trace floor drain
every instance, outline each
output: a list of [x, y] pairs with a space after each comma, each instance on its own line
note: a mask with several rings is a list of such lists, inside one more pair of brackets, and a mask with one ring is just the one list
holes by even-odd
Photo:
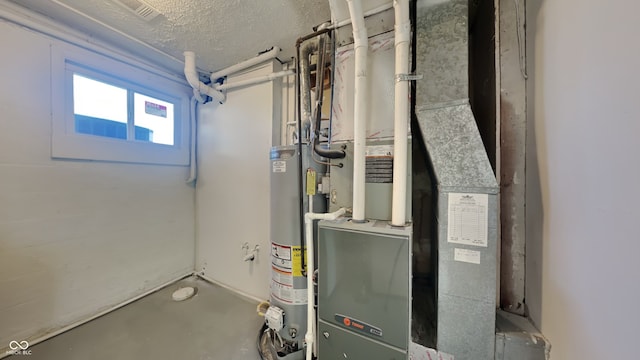
[[194, 296], [196, 292], [196, 288], [192, 287], [183, 287], [173, 292], [172, 297], [174, 301], [183, 301], [190, 298]]

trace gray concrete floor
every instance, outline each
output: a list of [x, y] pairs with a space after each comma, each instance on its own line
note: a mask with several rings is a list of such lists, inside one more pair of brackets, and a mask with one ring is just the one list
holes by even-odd
[[[166, 359], [196, 359], [255, 360], [259, 358], [256, 348], [256, 338], [264, 319], [256, 314], [256, 304], [225, 289], [199, 279], [189, 278], [178, 282], [122, 308], [32, 347], [32, 353], [28, 360], [61, 360]], [[173, 301], [171, 297], [174, 290], [185, 286], [197, 286], [198, 292], [193, 298], [180, 302]], [[10, 360], [15, 360], [19, 356], [12, 356]]]

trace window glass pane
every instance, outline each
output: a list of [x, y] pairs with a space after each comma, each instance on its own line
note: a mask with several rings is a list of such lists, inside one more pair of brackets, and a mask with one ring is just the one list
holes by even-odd
[[135, 136], [136, 140], [147, 141], [160, 144], [174, 145], [174, 104], [138, 93], [134, 93], [134, 114]]
[[87, 78], [77, 74], [73, 74], [73, 91], [75, 123], [75, 132], [80, 133], [123, 139], [127, 139], [127, 90], [95, 80]]

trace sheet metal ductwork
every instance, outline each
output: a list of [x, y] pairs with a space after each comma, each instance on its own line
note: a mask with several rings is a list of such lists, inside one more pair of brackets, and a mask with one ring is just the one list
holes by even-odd
[[[498, 203], [499, 188], [483, 144], [469, 101], [469, 24], [475, 1], [459, 0], [418, 0], [416, 19], [416, 73], [424, 77], [416, 83], [416, 116], [432, 168], [437, 190], [436, 226], [438, 247], [437, 282], [437, 349], [454, 355], [456, 360], [485, 360], [494, 359], [495, 336]], [[475, 220], [466, 217], [470, 212], [476, 215]]]

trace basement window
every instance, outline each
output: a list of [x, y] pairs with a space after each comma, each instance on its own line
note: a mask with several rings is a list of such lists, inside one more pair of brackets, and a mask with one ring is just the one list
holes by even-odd
[[128, 140], [142, 141], [168, 145], [174, 145], [174, 104], [127, 89], [115, 86], [74, 73], [73, 78], [73, 98], [75, 129], [75, 133], [92, 135]]
[[52, 158], [177, 165], [189, 165], [189, 110], [188, 101], [189, 87], [168, 75], [150, 71], [142, 66], [116, 60], [90, 51], [78, 49], [57, 48], [52, 51]]

